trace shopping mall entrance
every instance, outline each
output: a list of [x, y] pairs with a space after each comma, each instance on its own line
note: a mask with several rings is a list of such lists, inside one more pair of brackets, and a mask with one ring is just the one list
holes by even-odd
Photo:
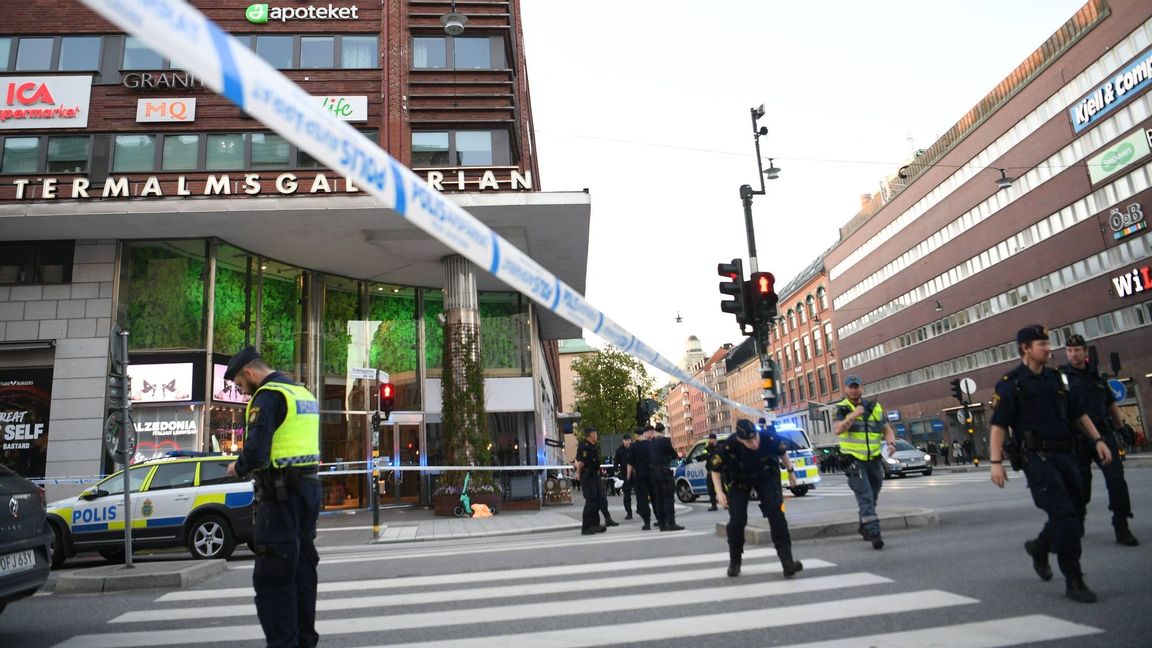
[[393, 415], [394, 423], [381, 426], [378, 439], [381, 470], [379, 483], [380, 505], [417, 505], [421, 503], [421, 485], [424, 480], [419, 471], [388, 470], [387, 467], [413, 467], [426, 465], [423, 451], [424, 445], [423, 424], [410, 422], [413, 415], [403, 416]]

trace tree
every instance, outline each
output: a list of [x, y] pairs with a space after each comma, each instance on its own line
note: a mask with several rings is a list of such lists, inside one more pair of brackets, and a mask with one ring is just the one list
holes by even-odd
[[637, 386], [641, 388], [642, 398], [651, 398], [654, 383], [642, 362], [613, 347], [609, 346], [595, 352], [583, 355], [572, 362], [572, 369], [575, 375], [576, 408], [580, 413], [582, 426], [596, 428], [603, 434], [628, 433], [634, 429], [636, 422]]

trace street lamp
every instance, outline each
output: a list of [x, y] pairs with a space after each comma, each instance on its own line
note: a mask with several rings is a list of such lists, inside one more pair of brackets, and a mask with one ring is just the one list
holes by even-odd
[[456, 11], [455, 1], [453, 0], [450, 12], [445, 14], [440, 17], [440, 22], [442, 23], [444, 30], [448, 35], [455, 36], [463, 33], [465, 27], [468, 22], [468, 18], [462, 14]]
[[774, 165], [773, 158], [769, 158], [769, 168], [763, 172], [763, 176], [764, 174], [768, 180], [773, 180], [778, 179], [781, 169]]
[[996, 168], [1000, 172], [1000, 176], [997, 180], [998, 191], [1010, 188], [1014, 182], [1015, 178], [1006, 175], [1006, 170], [1002, 168]]

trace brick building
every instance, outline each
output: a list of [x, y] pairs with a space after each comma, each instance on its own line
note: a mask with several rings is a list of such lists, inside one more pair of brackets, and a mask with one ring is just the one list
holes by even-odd
[[[323, 461], [365, 461], [375, 441], [388, 464], [435, 465], [441, 460], [441, 370], [458, 366], [462, 358], [443, 352], [444, 327], [478, 327], [495, 462], [529, 466], [560, 460], [557, 420], [557, 339], [578, 337], [581, 331], [533, 305], [368, 197], [149, 49], [72, 1], [32, 0], [6, 10], [0, 34], [0, 297], [0, 385], [0, 410], [26, 412], [45, 428], [34, 441], [4, 450], [3, 461], [31, 477], [97, 474], [112, 467], [100, 443], [108, 405], [109, 332], [116, 323], [130, 332], [134, 387], [135, 412], [142, 456], [172, 448], [230, 450], [239, 445], [243, 402], [220, 376], [220, 365], [244, 343], [256, 344], [276, 366], [312, 388], [321, 400]], [[541, 193], [518, 0], [455, 3], [469, 20], [463, 34], [447, 35], [438, 18], [452, 7], [448, 0], [394, 0], [272, 6], [286, 19], [261, 21], [242, 1], [195, 2], [212, 19], [297, 83], [338, 118], [349, 122], [580, 292], [584, 289], [590, 204], [587, 192]], [[369, 385], [350, 376], [355, 367], [387, 370], [398, 390], [394, 425], [368, 430]], [[386, 472], [386, 502], [428, 502], [431, 477]], [[363, 506], [366, 490], [357, 478], [325, 480], [327, 507]], [[538, 498], [540, 484], [518, 478], [506, 484], [506, 496]]]

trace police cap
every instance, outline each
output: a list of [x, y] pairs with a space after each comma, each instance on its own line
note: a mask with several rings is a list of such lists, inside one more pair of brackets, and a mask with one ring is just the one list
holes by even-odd
[[846, 377], [845, 381], [845, 385], [853, 385], [862, 386], [862, 381], [860, 377], [854, 374], [851, 374]]
[[1038, 324], [1025, 327], [1019, 330], [1016, 336], [1016, 340], [1017, 344], [1023, 344], [1039, 340], [1048, 340], [1049, 336], [1047, 330], [1044, 326]]
[[736, 436], [741, 439], [749, 440], [754, 438], [759, 434], [755, 424], [747, 419], [740, 419], [736, 425]]
[[585, 427], [584, 432], [585, 435], [592, 433], [598, 433], [598, 432], [597, 428], [590, 426], [589, 427]]
[[663, 433], [666, 429], [663, 423], [659, 422], [655, 425], [654, 430], [657, 432]]
[[245, 347], [234, 355], [229, 361], [224, 376], [224, 380], [233, 381], [240, 370], [250, 363], [261, 358], [261, 356], [252, 345]]
[[1070, 336], [1066, 343], [1065, 347], [1086, 347], [1087, 345], [1085, 338], [1081, 335], [1075, 334]]
[[707, 438], [711, 440], [713, 440], [717, 439], [717, 435], [714, 433], [710, 433]]

